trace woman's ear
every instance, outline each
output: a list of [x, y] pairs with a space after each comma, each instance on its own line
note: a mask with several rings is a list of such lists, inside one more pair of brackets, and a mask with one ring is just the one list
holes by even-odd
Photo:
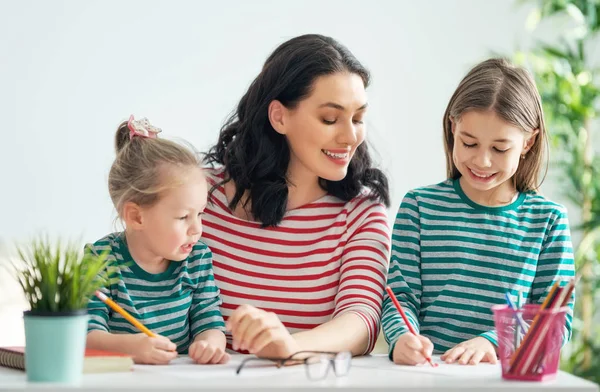
[[268, 118], [271, 125], [275, 131], [285, 136], [286, 132], [285, 121], [284, 122], [285, 113], [287, 109], [281, 102], [277, 100], [273, 100], [269, 105], [268, 110]]

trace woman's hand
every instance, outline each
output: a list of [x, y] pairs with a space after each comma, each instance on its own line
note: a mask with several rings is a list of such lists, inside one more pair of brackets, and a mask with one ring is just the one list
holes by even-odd
[[226, 323], [226, 329], [231, 332], [233, 340], [233, 350], [246, 350], [260, 357], [286, 358], [299, 351], [299, 347], [296, 341], [279, 319], [275, 313], [265, 311], [249, 305], [241, 305], [232, 313]]

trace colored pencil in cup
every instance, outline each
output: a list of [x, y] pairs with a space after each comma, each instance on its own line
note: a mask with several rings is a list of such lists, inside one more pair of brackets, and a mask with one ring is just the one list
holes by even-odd
[[98, 298], [112, 309], [120, 314], [128, 321], [142, 332], [146, 334], [147, 336], [152, 337], [157, 337], [157, 335], [151, 331], [140, 322], [137, 320], [121, 307], [111, 299], [98, 290], [94, 293]]
[[519, 345], [519, 341], [518, 343], [520, 333], [519, 329], [523, 330], [523, 332], [527, 332], [527, 326], [524, 321], [520, 312], [519, 312], [521, 307], [520, 302], [521, 304], [521, 300], [518, 296], [517, 305], [515, 305], [511, 298], [509, 293], [506, 291], [505, 296], [507, 303], [510, 308], [515, 314], [518, 324], [515, 329], [515, 340], [514, 344], [515, 350]]
[[[413, 335], [418, 336], [412, 325], [409, 321], [403, 309], [400, 304], [397, 300], [393, 292], [389, 286], [388, 287], [387, 285], [386, 290], [390, 298], [399, 312], [404, 322], [409, 330]], [[425, 356], [427, 360], [432, 367], [437, 367], [437, 364], [434, 364], [429, 356]]]
[[[523, 305], [523, 294], [521, 290], [519, 290], [518, 293], [516, 307], [517, 305], [517, 310], [520, 311]], [[523, 326], [521, 325], [522, 332], [520, 329], [518, 332], [517, 345], [516, 343], [515, 349], [520, 345], [521, 339], [521, 334], [527, 333], [526, 332], [527, 328], [522, 328]], [[521, 313], [518, 313], [518, 316], [521, 322], [523, 322], [522, 315]]]
[[514, 313], [514, 319], [517, 320], [517, 325], [515, 325], [514, 329], [514, 333], [513, 346], [516, 351], [517, 346], [518, 348], [519, 332], [520, 327], [519, 324], [520, 320], [519, 319], [518, 309], [513, 302], [510, 297], [510, 294], [506, 291], [505, 296], [506, 300], [509, 307]]
[[[522, 358], [525, 350], [524, 346], [527, 346], [532, 337], [536, 331], [538, 324], [540, 320], [540, 314], [538, 313], [533, 319], [524, 337], [522, 342], [513, 354], [510, 359], [510, 364], [509, 373], [515, 373], [516, 369], [521, 366]], [[560, 282], [556, 281], [553, 285], [545, 299], [540, 307], [541, 311], [547, 309], [554, 300], [557, 293], [560, 292], [559, 285], [560, 287]]]
[[[524, 359], [524, 363], [520, 370], [520, 374], [523, 375], [531, 372], [531, 370], [540, 359], [539, 351], [543, 349], [543, 342], [545, 339], [552, 324], [552, 320], [556, 317], [551, 313], [544, 318], [543, 325], [540, 325], [537, 336], [532, 336], [531, 348]], [[549, 305], [549, 311], [557, 311], [562, 307], [567, 306], [567, 304], [577, 281], [578, 277], [570, 280], [566, 286], [562, 288], [555, 301]]]

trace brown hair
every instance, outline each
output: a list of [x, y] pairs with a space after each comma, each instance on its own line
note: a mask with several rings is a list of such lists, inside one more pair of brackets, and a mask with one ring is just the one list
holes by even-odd
[[192, 167], [201, 167], [201, 160], [192, 150], [174, 142], [165, 139], [136, 136], [130, 137], [130, 132], [127, 120], [119, 125], [115, 137], [116, 158], [111, 167], [108, 181], [110, 198], [120, 216], [123, 205], [129, 201], [141, 206], [150, 206], [158, 201], [160, 193], [176, 185], [180, 180], [177, 175], [172, 173], [174, 169], [188, 169]]
[[544, 162], [544, 158], [548, 158], [546, 152], [548, 143], [541, 99], [533, 78], [529, 72], [523, 68], [515, 66], [505, 59], [488, 59], [475, 66], [462, 80], [451, 98], [444, 115], [443, 122], [447, 170], [447, 178], [456, 179], [461, 176], [453, 161], [454, 136], [452, 132], [452, 120], [457, 123], [463, 114], [469, 111], [492, 111], [505, 121], [519, 128], [528, 133], [539, 130], [533, 145], [529, 151], [520, 162], [517, 170], [512, 179], [518, 192], [537, 191], [543, 180], [539, 181], [539, 175]]

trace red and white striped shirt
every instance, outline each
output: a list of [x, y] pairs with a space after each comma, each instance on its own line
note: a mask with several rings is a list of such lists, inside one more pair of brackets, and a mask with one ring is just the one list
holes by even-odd
[[[239, 219], [229, 209], [224, 187], [220, 186], [212, 194], [203, 219], [203, 241], [212, 249], [214, 275], [222, 297], [221, 311], [225, 321], [239, 305], [247, 304], [276, 313], [291, 333], [310, 330], [346, 312], [354, 312], [365, 322], [369, 332], [367, 353], [372, 350], [379, 331], [383, 293], [387, 274], [390, 239], [386, 208], [381, 204], [360, 195], [347, 203], [330, 195], [296, 209], [287, 211], [278, 227], [261, 228], [260, 223]], [[223, 179], [223, 169], [206, 169], [206, 174], [210, 188]], [[231, 348], [231, 337], [227, 335], [228, 348]]]

